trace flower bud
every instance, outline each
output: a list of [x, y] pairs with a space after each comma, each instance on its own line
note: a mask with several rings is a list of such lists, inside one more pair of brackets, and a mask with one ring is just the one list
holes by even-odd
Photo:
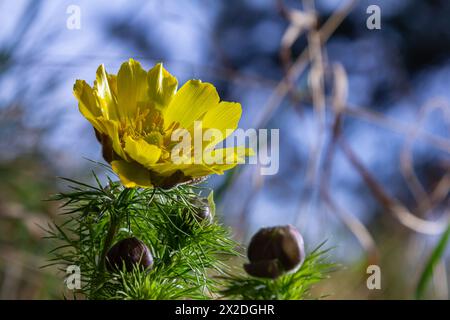
[[285, 272], [297, 270], [303, 262], [305, 257], [304, 243], [301, 235], [295, 227], [288, 225], [260, 229], [252, 238], [247, 251], [248, 256], [250, 263], [243, 265], [246, 272], [252, 276], [268, 278], [276, 278]]
[[207, 222], [208, 224], [212, 223], [213, 218], [212, 215], [210, 206], [207, 199], [199, 197], [192, 201], [193, 206], [195, 207], [194, 210], [194, 215], [195, 219], [199, 222]]
[[110, 271], [122, 270], [124, 265], [127, 272], [132, 271], [135, 266], [136, 266], [144, 270], [152, 267], [153, 262], [153, 258], [147, 246], [141, 241], [136, 238], [132, 237], [132, 238], [123, 239], [111, 247], [107, 254], [107, 269]]
[[189, 210], [187, 207], [183, 209], [184, 214], [188, 217], [192, 217], [199, 223], [211, 224], [213, 221], [213, 211], [208, 200], [209, 199], [199, 196], [189, 200], [190, 206]]

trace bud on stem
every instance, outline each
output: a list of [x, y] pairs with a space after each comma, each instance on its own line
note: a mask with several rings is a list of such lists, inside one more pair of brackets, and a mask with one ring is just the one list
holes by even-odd
[[133, 270], [133, 268], [138, 267], [144, 270], [151, 268], [153, 263], [153, 258], [147, 246], [141, 241], [136, 238], [132, 237], [132, 238], [123, 239], [111, 247], [107, 254], [107, 261], [106, 266], [109, 271], [113, 271], [122, 270], [123, 266], [129, 272]]
[[286, 272], [297, 270], [303, 262], [305, 257], [304, 243], [301, 235], [295, 227], [289, 225], [285, 226], [279, 226], [268, 228], [261, 228], [252, 238], [247, 252], [250, 263], [243, 265], [246, 272], [252, 276], [275, 279]]

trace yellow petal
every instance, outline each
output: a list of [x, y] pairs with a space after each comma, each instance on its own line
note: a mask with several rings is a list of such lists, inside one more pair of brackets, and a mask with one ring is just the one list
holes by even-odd
[[150, 101], [155, 103], [159, 108], [163, 108], [169, 105], [170, 102], [175, 94], [177, 89], [178, 83], [177, 79], [173, 76], [163, 67], [162, 63], [158, 63], [156, 66], [149, 70], [147, 78], [148, 84], [148, 94]]
[[207, 165], [203, 164], [192, 164], [190, 165], [186, 165], [181, 169], [183, 173], [187, 176], [194, 177], [192, 178], [206, 176], [212, 174], [220, 174], [220, 172], [216, 170], [216, 169], [212, 167], [208, 167]]
[[110, 82], [108, 81], [108, 77], [103, 64], [98, 67], [96, 74], [96, 80], [94, 84], [94, 93], [97, 97], [97, 100], [100, 107], [105, 118], [114, 120], [118, 120], [117, 105], [117, 99], [110, 87]]
[[148, 168], [162, 176], [170, 176], [178, 170], [182, 171], [185, 176], [189, 176], [194, 178], [201, 177], [215, 173], [216, 173], [214, 169], [203, 164], [185, 164], [163, 163], [156, 163]]
[[119, 132], [119, 124], [117, 121], [105, 119], [106, 118], [99, 117], [101, 118], [97, 118], [100, 128], [95, 128], [98, 130], [102, 133], [107, 135], [111, 139], [112, 143], [113, 149], [121, 158], [128, 160], [129, 158], [124, 151], [120, 141]]
[[200, 118], [209, 110], [217, 106], [219, 102], [219, 96], [214, 86], [208, 83], [204, 83], [199, 80], [190, 80], [182, 86], [172, 99], [168, 107], [164, 111], [164, 125], [166, 130], [173, 122], [179, 123], [181, 127], [188, 128], [192, 126], [194, 121], [198, 120]]
[[112, 161], [111, 164], [113, 170], [119, 177], [123, 185], [128, 188], [132, 188], [137, 186], [147, 188], [152, 186], [150, 178], [150, 174], [148, 170], [136, 163], [132, 163], [120, 160], [116, 161]]
[[161, 155], [161, 150], [158, 146], [147, 143], [144, 139], [135, 140], [128, 136], [125, 139], [125, 147], [124, 149], [129, 156], [140, 164], [146, 167], [156, 163], [159, 159]]
[[220, 148], [209, 151], [204, 151], [203, 155], [204, 157], [204, 162], [213, 166], [219, 165], [220, 169], [224, 167], [221, 165], [232, 165], [241, 164], [245, 163], [245, 158], [254, 155], [254, 151], [250, 148], [246, 148], [242, 146], [234, 147]]
[[100, 130], [99, 125], [96, 118], [102, 116], [102, 112], [98, 106], [94, 95], [93, 90], [84, 80], [76, 80], [73, 90], [74, 95], [77, 99], [79, 103], [79, 110], [86, 119], [98, 130]]
[[116, 98], [116, 100], [118, 95], [117, 92], [117, 76], [113, 74], [110, 74], [106, 73], [107, 79], [110, 89], [112, 93]]
[[227, 102], [223, 101], [218, 104], [218, 106], [208, 111], [204, 116], [202, 120], [203, 121], [202, 125], [204, 129], [218, 129], [222, 134], [223, 140], [216, 140], [212, 143], [204, 145], [205, 148], [218, 143], [227, 138], [237, 127], [242, 113], [242, 109], [240, 103]]
[[217, 164], [212, 166], [212, 167], [216, 173], [216, 174], [221, 175], [226, 171], [231, 169], [237, 166], [240, 163], [233, 163], [231, 164]]
[[148, 96], [147, 73], [141, 66], [140, 63], [130, 58], [129, 61], [122, 64], [117, 76], [118, 102], [120, 116], [129, 119], [134, 119], [136, 115], [137, 107], [138, 102], [148, 101]]

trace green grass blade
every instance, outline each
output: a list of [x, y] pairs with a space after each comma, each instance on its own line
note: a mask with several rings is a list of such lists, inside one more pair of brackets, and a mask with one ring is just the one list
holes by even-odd
[[434, 249], [430, 257], [425, 266], [425, 268], [421, 275], [420, 279], [417, 286], [416, 293], [416, 299], [422, 299], [425, 293], [428, 284], [431, 279], [434, 269], [434, 268], [441, 258], [445, 251], [450, 235], [450, 223], [446, 230], [441, 237], [437, 245]]

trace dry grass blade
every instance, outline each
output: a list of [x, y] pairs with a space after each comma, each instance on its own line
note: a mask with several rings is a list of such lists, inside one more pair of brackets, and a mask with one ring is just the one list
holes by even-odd
[[348, 80], [346, 72], [343, 66], [339, 63], [335, 63], [332, 67], [334, 81], [333, 82], [332, 104], [335, 114], [341, 114], [345, 107], [347, 103], [348, 91]]
[[448, 173], [441, 178], [437, 184], [436, 188], [429, 195], [421, 183], [414, 170], [412, 150], [413, 144], [416, 139], [423, 124], [429, 114], [436, 110], [441, 111], [446, 118], [450, 120], [450, 108], [447, 101], [443, 101], [439, 99], [434, 99], [429, 101], [420, 110], [416, 124], [415, 130], [412, 131], [410, 135], [406, 136], [406, 140], [402, 151], [400, 165], [402, 173], [410, 190], [414, 196], [418, 205], [418, 211], [422, 214], [430, 210], [440, 202], [444, 200], [450, 189], [449, 179], [449, 175]]
[[[309, 52], [307, 47], [296, 59], [292, 66], [290, 67], [285, 76], [277, 85], [264, 106], [262, 114], [260, 118], [257, 122], [257, 128], [261, 128], [269, 121], [273, 114], [279, 107], [281, 103], [292, 87], [292, 82], [296, 80], [303, 72], [306, 68], [308, 64]], [[330, 17], [318, 31], [321, 46], [325, 43], [349, 13], [357, 2], [357, 0], [348, 1], [333, 13]]]
[[[376, 124], [382, 127], [404, 135], [409, 135], [416, 130], [415, 126], [387, 117], [382, 114], [372, 110], [358, 106], [347, 104], [347, 105], [343, 112], [344, 112], [346, 116], [350, 116], [365, 120], [372, 123]], [[424, 141], [440, 150], [450, 153], [450, 142], [444, 138], [428, 132], [421, 131], [417, 138]]]
[[445, 230], [449, 216], [442, 217], [441, 221], [430, 221], [419, 218], [412, 213], [400, 202], [396, 199], [391, 197], [385, 192], [383, 188], [362, 164], [342, 137], [339, 140], [339, 144], [344, 153], [349, 161], [361, 176], [365, 183], [369, 188], [373, 195], [382, 206], [396, 217], [399, 222], [410, 229], [420, 233], [433, 235], [440, 234]]
[[286, 72], [288, 71], [291, 65], [291, 48], [294, 44], [297, 39], [307, 30], [311, 29], [317, 24], [317, 19], [315, 15], [298, 10], [286, 8], [282, 0], [277, 1], [280, 13], [289, 21], [289, 26], [285, 31], [281, 39], [280, 58], [283, 64]]
[[332, 134], [331, 139], [325, 151], [323, 172], [320, 184], [321, 196], [330, 211], [334, 213], [347, 227], [354, 235], [367, 254], [367, 264], [377, 264], [379, 255], [377, 246], [372, 236], [365, 226], [353, 215], [346, 210], [337, 205], [329, 193], [329, 181], [332, 176], [331, 164], [332, 165], [338, 139], [340, 135], [342, 118], [342, 111], [346, 103], [348, 92], [348, 82], [345, 70], [339, 63], [333, 66], [333, 87], [332, 106], [335, 113], [334, 123], [332, 125]]

